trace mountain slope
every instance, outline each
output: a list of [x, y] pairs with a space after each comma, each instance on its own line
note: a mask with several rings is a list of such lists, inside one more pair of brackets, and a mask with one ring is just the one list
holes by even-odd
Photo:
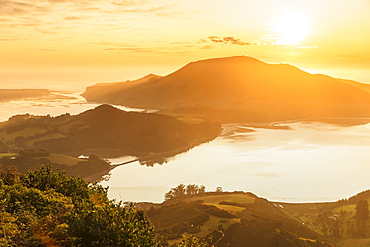
[[[238, 121], [270, 121], [299, 118], [320, 117], [345, 117], [370, 116], [370, 94], [364, 90], [328, 76], [310, 74], [290, 65], [282, 64], [268, 64], [253, 58], [242, 56], [232, 57], [203, 60], [190, 63], [177, 71], [167, 76], [147, 81], [116, 92], [113, 99], [110, 93], [100, 96], [100, 102], [105, 102], [140, 108], [159, 109], [165, 112], [180, 115], [187, 115], [206, 116], [223, 122]], [[85, 93], [84, 95], [89, 101], [93, 98]]]
[[209, 192], [203, 195], [188, 198], [181, 200], [167, 201], [160, 205], [153, 205], [147, 212], [149, 220], [154, 224], [156, 233], [163, 236], [169, 243], [177, 242], [185, 236], [194, 235], [200, 238], [209, 239], [210, 245], [221, 247], [260, 246], [331, 246], [323, 242], [324, 238], [284, 213], [278, 203], [273, 203], [249, 193], [239, 192], [223, 192], [219, 193]]
[[343, 79], [336, 79], [338, 80], [346, 83], [358, 88], [367, 92], [370, 93], [370, 84], [366, 84], [351, 80]]
[[219, 125], [211, 122], [203, 121], [188, 123], [166, 115], [122, 111], [109, 105], [102, 105], [75, 116], [67, 114], [56, 117], [23, 115], [13, 117], [6, 122], [2, 123], [0, 130], [0, 136], [4, 142], [6, 151], [25, 149], [46, 149], [51, 152], [78, 156], [82, 154], [88, 155], [95, 154], [106, 157], [111, 156], [131, 155], [139, 157], [165, 153], [179, 153], [200, 143], [211, 140], [217, 136], [221, 129]]
[[[150, 74], [142, 78], [132, 81], [119, 82], [109, 83], [99, 83], [93, 86], [87, 88], [85, 92], [81, 95], [89, 99], [89, 101], [97, 102], [114, 101], [118, 99], [119, 97], [119, 92], [138, 85], [142, 83], [146, 82], [160, 78], [161, 77], [153, 74]], [[105, 98], [109, 96], [109, 99]]]

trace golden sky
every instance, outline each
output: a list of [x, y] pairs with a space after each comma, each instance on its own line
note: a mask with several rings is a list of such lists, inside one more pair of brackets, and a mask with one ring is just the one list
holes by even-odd
[[38, 87], [72, 89], [81, 88], [99, 82], [122, 81], [128, 79], [135, 79], [150, 73], [166, 75], [192, 61], [209, 58], [242, 55], [251, 56], [266, 62], [275, 63], [289, 63], [311, 72], [325, 73], [334, 76], [370, 83], [370, 0], [244, 0], [155, 0], [0, 0], [0, 88]]

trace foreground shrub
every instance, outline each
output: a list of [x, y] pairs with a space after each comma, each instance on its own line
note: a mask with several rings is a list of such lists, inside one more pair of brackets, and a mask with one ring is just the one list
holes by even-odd
[[21, 174], [12, 169], [0, 170], [0, 246], [125, 246], [129, 247], [146, 246], [158, 246], [153, 234], [153, 230], [142, 211], [136, 210], [132, 205], [126, 206], [107, 199], [107, 189], [97, 185], [92, 185], [79, 178], [67, 177], [63, 172], [53, 172], [51, 167], [41, 167], [39, 170]]

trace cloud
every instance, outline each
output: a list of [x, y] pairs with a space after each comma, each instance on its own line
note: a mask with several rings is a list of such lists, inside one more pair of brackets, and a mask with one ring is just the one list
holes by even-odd
[[214, 36], [210, 36], [206, 38], [208, 39], [201, 39], [201, 43], [207, 43], [211, 42], [221, 44], [227, 44], [244, 46], [245, 45], [256, 45], [255, 43], [251, 42], [247, 42], [243, 41], [240, 39], [233, 37], [222, 37]]
[[120, 12], [129, 13], [151, 13], [161, 11], [167, 9], [167, 7], [154, 7], [156, 8], [140, 9], [142, 8], [132, 9], [123, 9], [119, 10]]
[[[109, 47], [101, 49], [105, 51], [124, 52], [140, 53], [155, 54], [178, 55], [183, 55], [188, 54], [191, 52], [188, 50], [179, 50], [177, 46], [175, 47], [168, 46], [166, 47], [161, 46], [157, 47], [150, 48], [146, 47], [132, 46], [128, 45], [126, 46], [122, 46], [118, 44], [104, 42], [102, 43], [95, 43], [93, 44], [100, 45], [109, 45]], [[187, 46], [189, 48], [190, 46], [191, 45]], [[193, 47], [192, 45], [191, 48]]]
[[169, 11], [173, 6], [176, 6], [176, 4], [163, 6], [159, 6], [158, 4], [150, 4], [150, 2], [146, 0], [123, 0], [125, 1], [115, 2], [110, 3], [115, 6], [117, 11], [124, 13], [153, 13], [157, 15], [158, 16], [165, 17], [169, 17], [178, 16], [179, 13], [174, 13], [174, 11], [173, 10]]
[[62, 19], [70, 21], [77, 20], [82, 20], [85, 18], [73, 16], [69, 16], [65, 17]]
[[54, 52], [58, 50], [54, 49], [40, 49], [40, 51], [47, 52]]
[[19, 15], [24, 14], [29, 12], [29, 9], [35, 7], [33, 6], [35, 5], [22, 2], [5, 0], [0, 0], [0, 14], [7, 15]]
[[147, 1], [145, 0], [121, 0], [123, 1], [116, 2], [112, 2], [113, 5], [122, 6], [126, 7], [129, 6], [143, 4], [147, 3]]
[[87, 5], [96, 0], [87, 0], [83, 1], [75, 0], [47, 0], [47, 2], [52, 3], [75, 3], [81, 5]]
[[49, 2], [54, 3], [58, 3], [71, 2], [68, 0], [47, 0]]
[[204, 50], [208, 49], [212, 49], [216, 46], [209, 45], [205, 45], [207, 46], [203, 46], [199, 49], [206, 49]]
[[102, 50], [111, 51], [125, 51], [138, 52], [143, 53], [141, 52], [149, 53], [153, 51], [153, 49], [144, 48], [136, 47], [122, 47], [118, 48], [106, 48]]
[[10, 38], [3, 38], [1, 39], [0, 40], [1, 41], [6, 41], [4, 42], [9, 41], [17, 41], [22, 39]]

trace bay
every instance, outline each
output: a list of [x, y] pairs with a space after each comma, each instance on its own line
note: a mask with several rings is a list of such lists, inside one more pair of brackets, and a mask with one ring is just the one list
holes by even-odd
[[[222, 187], [226, 191], [233, 191], [238, 190], [249, 191], [273, 201], [300, 202], [333, 201], [349, 197], [370, 187], [368, 176], [370, 172], [370, 124], [364, 124], [353, 126], [346, 126], [309, 121], [298, 120], [274, 124], [279, 128], [259, 128], [241, 123], [223, 125], [224, 131], [219, 137], [212, 141], [193, 148], [187, 152], [168, 159], [166, 163], [152, 167], [142, 166], [138, 161], [113, 169], [109, 180], [100, 183], [104, 186], [109, 186], [109, 198], [126, 201], [146, 201], [159, 202], [163, 201], [164, 195], [170, 188], [176, 187], [179, 183], [205, 185], [207, 190], [214, 190], [218, 187]], [[6, 102], [0, 103], [0, 121], [5, 121], [12, 115], [29, 113], [35, 115], [48, 115], [55, 116], [66, 113], [74, 115], [97, 106], [97, 104], [89, 104], [76, 92], [55, 92], [53, 97], [46, 97]], [[114, 164], [119, 164], [135, 157], [121, 157], [109, 160]], [[119, 107], [120, 109], [139, 111], [134, 109]]]
[[[238, 190], [249, 191], [273, 201], [300, 202], [310, 202], [333, 201], [349, 197], [370, 187], [368, 176], [370, 172], [370, 124], [346, 127], [316, 122], [298, 122], [283, 123], [291, 129], [274, 129], [252, 128], [254, 132], [237, 131], [245, 130], [245, 126], [238, 124], [223, 125], [225, 130], [232, 129], [236, 130], [234, 134], [230, 135], [225, 132], [219, 137], [213, 141], [199, 146], [187, 152], [176, 156], [168, 160], [165, 164], [152, 167], [141, 166], [138, 162], [113, 169], [110, 180], [101, 184], [110, 187], [109, 196], [123, 200], [136, 201], [150, 201], [161, 202], [165, 192], [181, 183], [205, 185], [208, 190], [214, 190], [218, 187], [222, 187], [226, 191], [233, 191]], [[119, 163], [119, 158], [113, 161]]]

